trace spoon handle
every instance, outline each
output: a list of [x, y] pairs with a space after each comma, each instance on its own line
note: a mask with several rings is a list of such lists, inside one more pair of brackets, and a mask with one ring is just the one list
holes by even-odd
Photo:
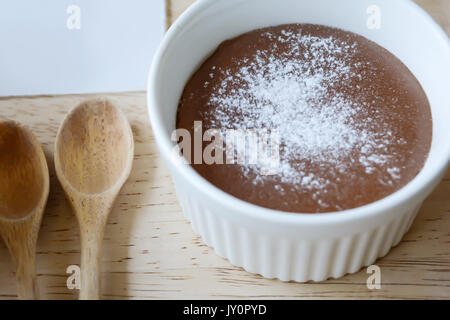
[[94, 214], [85, 214], [84, 217], [91, 217], [90, 221], [86, 221], [80, 224], [81, 250], [81, 285], [79, 299], [82, 300], [96, 300], [100, 299], [101, 293], [101, 255], [104, 232], [107, 218], [96, 217]]
[[32, 221], [26, 220], [19, 222], [5, 222], [0, 225], [0, 233], [6, 244], [13, 259], [17, 266], [16, 273], [16, 279], [18, 291], [18, 298], [21, 300], [32, 300], [39, 299], [39, 294], [36, 282], [35, 259], [35, 255], [37, 235], [37, 230], [32, 230], [34, 229]]
[[35, 300], [39, 299], [39, 293], [38, 288], [36, 283], [35, 260], [34, 254], [30, 255], [23, 259], [18, 265], [16, 274], [16, 278], [18, 289], [18, 296], [20, 300]]

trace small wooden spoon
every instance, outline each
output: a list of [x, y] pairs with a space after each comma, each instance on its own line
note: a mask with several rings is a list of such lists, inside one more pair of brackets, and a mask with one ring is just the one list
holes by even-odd
[[13, 121], [0, 120], [0, 234], [4, 240], [17, 266], [16, 274], [19, 299], [38, 299], [39, 295], [36, 283], [35, 260], [36, 243], [43, 215], [49, 192], [49, 173], [47, 163], [41, 147], [34, 135], [27, 129]]
[[81, 279], [80, 300], [92, 300], [100, 298], [100, 282], [101, 270], [100, 266], [102, 242], [107, 219], [120, 189], [128, 178], [131, 170], [134, 152], [133, 134], [126, 118], [121, 111], [105, 99], [97, 99], [84, 102], [71, 111], [62, 124], [57, 135], [55, 150], [55, 165], [57, 176], [76, 215], [79, 223], [81, 242]]

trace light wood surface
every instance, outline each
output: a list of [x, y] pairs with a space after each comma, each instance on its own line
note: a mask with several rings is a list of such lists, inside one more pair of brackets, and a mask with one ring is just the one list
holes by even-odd
[[[134, 133], [135, 149], [133, 168], [129, 180], [120, 193], [105, 230], [102, 264], [102, 286], [103, 298], [116, 299], [128, 298], [139, 299], [214, 299], [219, 298], [232, 299], [301, 298], [324, 299], [358, 299], [362, 298], [413, 299], [429, 298], [450, 299], [450, 171], [433, 194], [427, 199], [414, 224], [401, 243], [384, 258], [377, 262], [382, 272], [382, 290], [368, 290], [366, 284], [368, 276], [365, 269], [337, 280], [331, 280], [320, 283], [297, 284], [265, 279], [230, 265], [228, 261], [220, 258], [195, 235], [180, 209], [169, 174], [157, 150], [147, 116], [145, 92], [108, 94], [108, 98], [125, 112]], [[45, 299], [77, 299], [78, 292], [67, 288], [67, 266], [80, 264], [80, 239], [77, 221], [55, 176], [53, 159], [54, 143], [58, 127], [69, 110], [92, 95], [67, 95], [12, 98], [0, 98], [0, 112], [2, 116], [17, 120], [29, 126], [42, 144], [49, 164], [51, 181], [51, 191], [38, 243], [36, 265], [41, 296]], [[4, 243], [0, 241], [0, 298], [9, 299], [16, 297], [16, 292], [13, 265]], [[448, 0], [421, 0], [420, 3], [438, 19], [450, 34], [450, 9]], [[170, 22], [193, 1], [173, 0], [170, 6]]]

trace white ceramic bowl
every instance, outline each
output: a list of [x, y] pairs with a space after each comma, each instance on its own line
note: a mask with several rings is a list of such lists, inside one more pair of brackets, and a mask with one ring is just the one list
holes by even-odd
[[[423, 201], [436, 186], [445, 173], [450, 157], [450, 78], [450, 49], [448, 37], [430, 17], [410, 0], [199, 0], [184, 13], [168, 32], [154, 59], [148, 86], [148, 107], [154, 134], [162, 155], [171, 171], [181, 206], [196, 232], [221, 256], [250, 272], [285, 281], [321, 281], [331, 277], [337, 278], [372, 264], [379, 257], [386, 255], [392, 246], [396, 246], [410, 227]], [[218, 189], [197, 174], [190, 166], [181, 164], [172, 157], [173, 144], [170, 139], [175, 123], [177, 106], [184, 87], [192, 74], [222, 41], [254, 29], [288, 23], [312, 23], [333, 26], [360, 34], [387, 48], [404, 62], [420, 81], [431, 103], [434, 124], [431, 152], [422, 171], [414, 180], [397, 192], [375, 203], [338, 213], [316, 214], [296, 214], [267, 209], [242, 201]], [[367, 24], [367, 8], [377, 4], [381, 10], [381, 29], [368, 29]]]

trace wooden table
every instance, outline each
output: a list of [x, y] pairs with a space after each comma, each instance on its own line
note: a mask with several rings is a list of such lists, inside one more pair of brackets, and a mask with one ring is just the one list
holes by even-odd
[[[377, 262], [382, 271], [382, 290], [369, 291], [366, 286], [367, 275], [366, 270], [338, 279], [319, 283], [297, 284], [265, 279], [259, 276], [250, 274], [220, 258], [195, 235], [180, 209], [169, 174], [158, 153], [147, 116], [145, 92], [104, 94], [124, 110], [130, 121], [135, 137], [136, 149], [131, 177], [121, 192], [106, 229], [103, 254], [103, 297], [109, 299], [131, 298], [136, 299], [191, 299], [226, 298], [235, 299], [258, 298], [330, 299], [391, 298], [410, 299], [431, 298], [450, 299], [450, 171], [435, 192], [426, 201], [415, 223], [400, 245], [392, 250], [389, 255]], [[37, 252], [37, 271], [41, 297], [45, 299], [76, 299], [77, 290], [69, 290], [66, 285], [66, 267], [80, 263], [80, 247], [78, 226], [55, 176], [53, 160], [54, 141], [58, 127], [69, 109], [92, 95], [66, 95], [62, 96], [42, 96], [7, 98], [0, 98], [0, 112], [2, 116], [17, 120], [29, 126], [42, 144], [49, 163], [51, 179], [51, 191], [39, 238]], [[16, 298], [14, 268], [4, 243], [0, 241], [0, 299]], [[421, 4], [441, 23], [450, 35], [450, 6], [448, 0], [419, 0]], [[171, 21], [193, 1], [173, 0], [168, 7], [168, 20]]]

